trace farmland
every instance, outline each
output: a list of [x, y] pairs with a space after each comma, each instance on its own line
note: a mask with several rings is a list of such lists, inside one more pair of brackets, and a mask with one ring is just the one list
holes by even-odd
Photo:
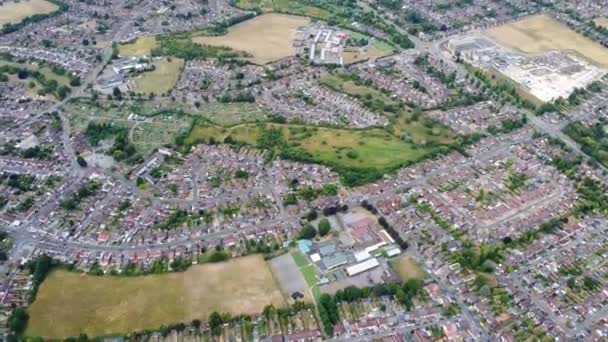
[[154, 60], [153, 64], [155, 68], [153, 71], [146, 72], [140, 75], [134, 80], [135, 84], [135, 90], [137, 93], [148, 94], [152, 93], [157, 94], [163, 94], [170, 91], [176, 84], [181, 74], [185, 62], [181, 59], [175, 58], [163, 58], [158, 60]]
[[193, 266], [185, 272], [134, 277], [92, 276], [59, 270], [52, 273], [40, 288], [36, 301], [29, 308], [30, 320], [26, 334], [30, 336], [42, 336], [48, 338], [62, 338], [83, 333], [94, 336], [153, 328], [177, 322], [189, 322], [194, 319], [206, 319], [212, 311], [252, 314], [261, 312], [265, 305], [272, 304], [278, 307], [284, 306], [285, 302], [267, 264], [261, 256], [251, 256], [229, 260], [222, 263]]
[[579, 56], [600, 67], [608, 67], [608, 51], [600, 45], [570, 29], [570, 28], [554, 19], [544, 15], [535, 15], [519, 21], [487, 30], [486, 34], [500, 44], [519, 51], [525, 54], [536, 55], [555, 50], [563, 51], [574, 52]]
[[49, 14], [59, 9], [59, 7], [53, 3], [45, 0], [23, 0], [18, 2], [16, 1], [10, 0], [0, 4], [0, 26], [8, 23], [13, 24], [18, 23], [27, 17], [38, 14]]
[[215, 46], [226, 46], [236, 50], [247, 52], [252, 55], [251, 62], [258, 64], [265, 64], [283, 58], [294, 55], [295, 51], [292, 45], [298, 27], [307, 24], [310, 20], [302, 17], [280, 14], [265, 14], [243, 22], [229, 28], [227, 34], [220, 36], [202, 36], [194, 37], [193, 40], [196, 43]]

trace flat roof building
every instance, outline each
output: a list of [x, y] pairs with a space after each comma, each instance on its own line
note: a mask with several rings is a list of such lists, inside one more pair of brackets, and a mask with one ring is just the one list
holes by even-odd
[[353, 276], [379, 266], [380, 265], [377, 259], [376, 258], [372, 258], [362, 262], [346, 268], [347, 273], [349, 276]]

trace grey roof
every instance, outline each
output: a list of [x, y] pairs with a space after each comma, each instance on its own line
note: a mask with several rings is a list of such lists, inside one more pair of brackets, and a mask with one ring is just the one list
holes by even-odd
[[342, 253], [341, 251], [330, 256], [324, 257], [322, 261], [323, 266], [327, 269], [331, 269], [344, 264], [348, 261], [346, 254]]

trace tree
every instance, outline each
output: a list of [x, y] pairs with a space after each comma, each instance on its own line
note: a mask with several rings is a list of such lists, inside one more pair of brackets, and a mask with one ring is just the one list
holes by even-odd
[[310, 224], [305, 224], [301, 231], [300, 230], [299, 238], [302, 239], [307, 239], [309, 240], [314, 238], [317, 234], [317, 232], [314, 227]]
[[9, 328], [16, 336], [21, 335], [24, 331], [26, 327], [29, 316], [24, 308], [19, 307], [19, 308], [14, 309], [12, 314], [9, 320]]
[[114, 87], [113, 90], [113, 94], [114, 98], [118, 99], [116, 100], [121, 100], [122, 98], [122, 94], [119, 88], [118, 87]]
[[17, 74], [18, 78], [23, 80], [29, 77], [29, 71], [25, 69], [22, 69], [17, 72]]
[[77, 162], [79, 165], [80, 166], [84, 168], [88, 166], [88, 164], [84, 158], [82, 156], [78, 155], [77, 158]]
[[331, 229], [331, 225], [328, 219], [326, 218], [322, 218], [319, 223], [318, 225], [319, 235], [321, 236], [325, 236], [329, 233]]
[[210, 314], [208, 322], [209, 328], [210, 331], [212, 336], [220, 336], [222, 333], [222, 326], [224, 322], [221, 315], [217, 312], [215, 311]]

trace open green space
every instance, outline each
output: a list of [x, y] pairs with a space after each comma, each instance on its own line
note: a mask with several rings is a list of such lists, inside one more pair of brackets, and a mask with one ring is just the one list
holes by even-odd
[[404, 282], [410, 279], [424, 279], [426, 276], [424, 272], [415, 260], [415, 259], [410, 256], [401, 256], [400, 258], [394, 259], [389, 262], [390, 265], [393, 269], [399, 275]]
[[376, 89], [364, 84], [357, 76], [352, 74], [336, 73], [337, 74], [327, 75], [321, 79], [320, 84], [328, 87], [336, 91], [345, 93], [354, 97], [361, 101], [363, 105], [372, 111], [383, 113], [397, 113], [400, 109], [401, 105], [398, 99], [392, 97]]
[[158, 43], [155, 36], [142, 36], [133, 41], [126, 44], [120, 44], [118, 47], [119, 55], [131, 57], [132, 56], [142, 56], [146, 55], [148, 56], [151, 54], [152, 50], [158, 47]]
[[330, 15], [330, 12], [324, 9], [308, 3], [304, 1], [284, 0], [237, 0], [235, 3], [237, 7], [249, 10], [260, 10], [263, 12], [268, 12], [287, 13], [323, 19], [328, 19]]
[[161, 58], [153, 61], [154, 70], [145, 72], [140, 75], [134, 80], [135, 84], [134, 92], [144, 94], [165, 94], [172, 90], [181, 75], [184, 65], [184, 60], [177, 58]]
[[296, 251], [291, 254], [295, 262], [298, 267], [304, 267], [310, 264], [310, 263], [307, 257], [300, 252], [298, 251]]
[[176, 141], [186, 152], [193, 145], [200, 143], [217, 143], [222, 142], [235, 145], [248, 145], [271, 151], [270, 157], [277, 155], [284, 159], [323, 164], [332, 168], [341, 175], [343, 184], [351, 186], [359, 185], [377, 180], [387, 173], [441, 153], [446, 153], [460, 143], [449, 129], [423, 115], [422, 111], [404, 106], [397, 100], [367, 85], [350, 75], [337, 74], [325, 77], [322, 81], [324, 85], [358, 98], [370, 110], [381, 113], [389, 117], [390, 125], [384, 128], [353, 129], [295, 124], [277, 123], [285, 121], [271, 117], [276, 123], [248, 123], [224, 126], [202, 119], [196, 120], [188, 134], [179, 137]]
[[85, 333], [89, 336], [96, 336], [151, 329], [178, 322], [189, 322], [195, 319], [205, 320], [214, 311], [236, 314], [256, 314], [261, 312], [265, 306], [271, 304], [277, 307], [285, 307], [285, 301], [269, 268], [262, 256], [257, 255], [233, 259], [221, 263], [192, 266], [185, 272], [132, 277], [120, 276], [94, 276], [59, 270], [52, 272], [40, 287], [35, 301], [28, 309], [30, 319], [26, 332], [26, 336], [39, 336], [51, 339], [65, 338]]
[[269, 115], [267, 111], [259, 107], [253, 103], [245, 102], [237, 102], [227, 103], [217, 102], [215, 103], [209, 103], [202, 105], [198, 108], [190, 110], [193, 114], [202, 116], [217, 124], [226, 126], [250, 122], [263, 121], [267, 119]]
[[64, 98], [70, 91], [70, 85], [79, 85], [80, 81], [78, 77], [71, 74], [62, 68], [45, 64], [23, 63], [16, 60], [9, 56], [4, 56], [7, 58], [0, 58], [0, 76], [5, 75], [8, 79], [26, 84], [29, 87], [28, 92], [32, 95], [41, 95], [39, 96], [51, 95], [57, 98]]
[[307, 257], [300, 252], [296, 251], [291, 253], [292, 256], [296, 264], [299, 268], [306, 281], [313, 296], [316, 302], [318, 302], [321, 295], [320, 289], [317, 284], [318, 281], [317, 278], [315, 265], [310, 262]]
[[[197, 120], [187, 135], [178, 138], [178, 145], [189, 146], [201, 143], [223, 142], [233, 144], [255, 146], [275, 152], [284, 159], [318, 163], [330, 166], [342, 176], [342, 181], [347, 185], [357, 185], [376, 180], [386, 173], [411, 164], [439, 153], [449, 152], [450, 147], [442, 143], [446, 141], [452, 141], [449, 135], [441, 136], [441, 132], [433, 133], [433, 129], [422, 125], [399, 127], [404, 132], [412, 128], [417, 130], [399, 137], [384, 129], [374, 128], [361, 130], [289, 124], [267, 123], [240, 124], [228, 127], [219, 126], [202, 120]], [[417, 137], [425, 137], [425, 139], [413, 140]]]

